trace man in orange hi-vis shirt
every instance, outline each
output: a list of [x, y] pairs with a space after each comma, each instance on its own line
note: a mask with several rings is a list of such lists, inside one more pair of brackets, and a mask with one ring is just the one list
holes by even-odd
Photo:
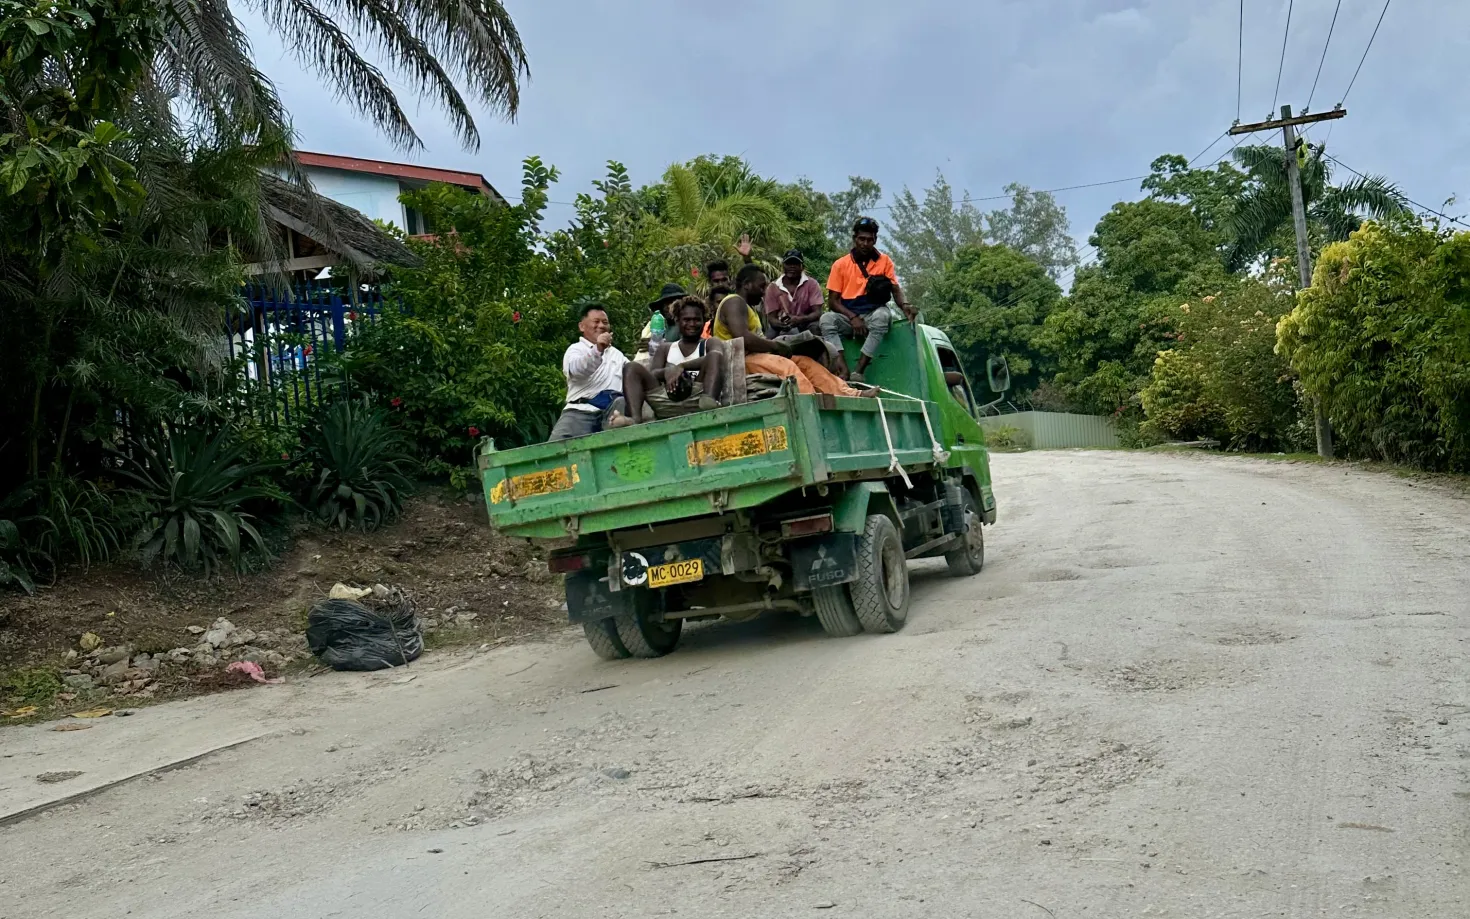
[[890, 257], [876, 249], [879, 223], [871, 217], [862, 217], [853, 226], [853, 249], [833, 263], [827, 283], [827, 312], [822, 317], [820, 325], [822, 337], [842, 355], [842, 338], [864, 339], [857, 367], [851, 374], [846, 374], [845, 357], [843, 361], [843, 373], [853, 382], [864, 382], [863, 375], [897, 316], [886, 303], [874, 303], [866, 296], [869, 278], [883, 276], [891, 280], [894, 298], [903, 315], [911, 321], [916, 314], [898, 285], [894, 265]]

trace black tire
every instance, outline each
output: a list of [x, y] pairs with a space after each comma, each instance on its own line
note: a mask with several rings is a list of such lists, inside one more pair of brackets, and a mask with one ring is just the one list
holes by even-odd
[[972, 576], [980, 573], [983, 568], [984, 560], [983, 517], [981, 517], [978, 504], [973, 494], [966, 488], [964, 516], [966, 528], [960, 549], [944, 554], [951, 575], [959, 577]]
[[618, 637], [631, 656], [639, 658], [655, 658], [663, 656], [674, 650], [678, 643], [684, 622], [682, 618], [659, 619], [655, 617], [661, 597], [654, 591], [641, 588], [629, 588], [627, 604], [630, 610], [613, 618]]
[[621, 660], [632, 656], [619, 636], [613, 620], [604, 619], [596, 621], [583, 623], [584, 634], [590, 647], [602, 660]]
[[840, 585], [835, 587], [819, 588], [812, 593], [817, 617], [827, 635], [834, 637], [850, 637], [861, 633], [863, 628], [853, 608], [853, 604], [846, 586]]
[[907, 564], [901, 537], [892, 520], [885, 515], [873, 515], [868, 517], [857, 551], [858, 579], [849, 585], [854, 612], [865, 630], [871, 633], [890, 633], [898, 631], [906, 624], [911, 598]]

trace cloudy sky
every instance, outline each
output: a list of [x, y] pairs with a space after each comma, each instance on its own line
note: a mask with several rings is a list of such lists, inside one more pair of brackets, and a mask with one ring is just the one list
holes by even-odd
[[[521, 158], [536, 153], [563, 174], [552, 199], [566, 202], [600, 175], [608, 158], [625, 162], [636, 182], [653, 181], [670, 162], [705, 152], [739, 153], [763, 173], [783, 178], [810, 177], [821, 189], [838, 190], [852, 173], [876, 178], [887, 192], [928, 186], [937, 168], [974, 197], [994, 195], [1009, 181], [1050, 189], [1142, 175], [1156, 154], [1198, 154], [1236, 118], [1238, 0], [752, 0], [734, 4], [705, 0], [506, 0], [528, 51], [532, 72], [516, 123], [481, 116], [482, 149], [464, 151], [434, 107], [419, 105], [414, 120], [427, 149], [405, 155], [339, 102], [257, 22], [247, 22], [259, 57], [293, 111], [302, 149], [481, 171], [504, 193], [515, 194]], [[1393, 0], [1347, 103], [1349, 117], [1331, 125], [1329, 152], [1360, 171], [1386, 173], [1417, 201], [1438, 207], [1451, 194], [1470, 191], [1470, 119], [1465, 118], [1470, 66], [1470, 3], [1465, 0]], [[1271, 112], [1289, 0], [1245, 0], [1241, 121], [1261, 121]], [[1311, 108], [1320, 111], [1341, 100], [1383, 8], [1382, 0], [1343, 0]], [[1299, 110], [1306, 104], [1337, 0], [1295, 0], [1278, 99]], [[1112, 202], [1139, 196], [1136, 182], [1057, 192], [1080, 243]], [[1227, 139], [1202, 159], [1205, 164], [1227, 149]], [[1329, 135], [1323, 124], [1309, 135], [1315, 141]]]

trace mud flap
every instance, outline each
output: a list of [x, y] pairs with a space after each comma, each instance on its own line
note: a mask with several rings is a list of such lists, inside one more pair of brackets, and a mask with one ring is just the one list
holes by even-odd
[[850, 533], [837, 533], [829, 535], [790, 543], [790, 556], [792, 561], [794, 586], [799, 590], [811, 590], [848, 583], [857, 578], [857, 549], [858, 535]]
[[613, 617], [622, 611], [622, 602], [609, 591], [606, 575], [600, 577], [590, 572], [569, 574], [564, 581], [570, 623], [579, 623], [597, 621]]

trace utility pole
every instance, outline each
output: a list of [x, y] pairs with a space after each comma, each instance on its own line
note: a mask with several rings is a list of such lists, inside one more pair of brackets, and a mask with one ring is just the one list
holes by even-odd
[[[1312, 285], [1312, 267], [1298, 157], [1298, 141], [1295, 126], [1345, 117], [1347, 111], [1339, 106], [1328, 112], [1292, 117], [1291, 106], [1283, 104], [1280, 110], [1280, 119], [1231, 127], [1229, 134], [1236, 135], [1280, 128], [1282, 132], [1293, 217], [1299, 272], [1299, 289], [1306, 289]], [[1313, 398], [1313, 407], [1318, 455], [1329, 460], [1334, 454], [1332, 433], [1329, 420], [1319, 399]]]

